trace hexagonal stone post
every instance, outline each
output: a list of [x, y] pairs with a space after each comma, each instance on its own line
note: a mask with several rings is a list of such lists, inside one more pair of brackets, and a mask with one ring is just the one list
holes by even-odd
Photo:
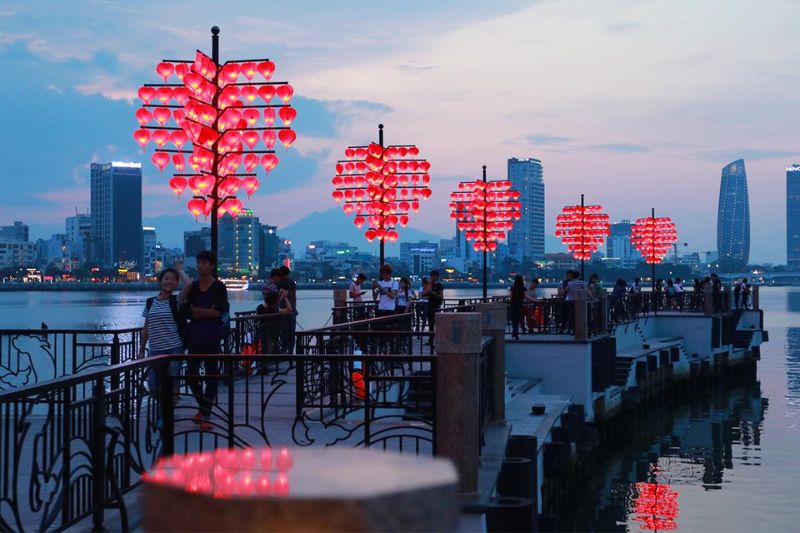
[[503, 424], [505, 420], [505, 384], [506, 380], [505, 363], [505, 338], [506, 316], [507, 307], [504, 303], [494, 302], [478, 304], [478, 311], [481, 315], [483, 335], [490, 336], [494, 339], [489, 356], [491, 386], [491, 418], [489, 422], [495, 424]]
[[453, 461], [459, 474], [459, 492], [462, 500], [473, 500], [478, 498], [478, 463], [480, 451], [480, 419], [479, 362], [482, 332], [480, 313], [454, 313], [438, 313], [435, 332], [436, 366], [436, 453]]

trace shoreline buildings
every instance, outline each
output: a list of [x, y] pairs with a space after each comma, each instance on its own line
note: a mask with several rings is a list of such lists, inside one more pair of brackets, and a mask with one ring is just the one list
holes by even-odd
[[539, 159], [529, 158], [524, 159], [510, 158], [508, 162], [508, 180], [512, 182], [512, 187], [520, 192], [520, 201], [522, 205], [521, 216], [508, 235], [509, 254], [520, 262], [540, 260], [544, 258], [545, 250], [544, 240], [545, 202], [545, 191], [543, 179], [543, 168], [542, 163]]
[[786, 168], [786, 200], [787, 260], [787, 266], [789, 270], [800, 269], [800, 164], [795, 163]]
[[749, 261], [750, 245], [750, 224], [749, 201], [745, 163], [743, 159], [739, 159], [723, 167], [721, 178], [718, 209], [717, 238], [717, 246], [719, 254], [719, 263], [722, 271], [741, 271], [746, 267]]

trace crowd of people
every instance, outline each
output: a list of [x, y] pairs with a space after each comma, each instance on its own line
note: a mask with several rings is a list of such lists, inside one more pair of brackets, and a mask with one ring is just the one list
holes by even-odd
[[[217, 380], [200, 378], [202, 366], [206, 375], [220, 374], [218, 358], [204, 357], [222, 353], [222, 344], [230, 326], [229, 304], [225, 286], [215, 275], [217, 261], [214, 252], [204, 251], [196, 255], [198, 278], [193, 280], [184, 271], [181, 263], [161, 271], [158, 276], [160, 291], [156, 296], [147, 299], [142, 315], [145, 320], [139, 357], [150, 356], [187, 353], [200, 356], [189, 358], [187, 365], [188, 384], [199, 405], [194, 420], [203, 429], [210, 429], [211, 409], [216, 398]], [[380, 267], [380, 277], [365, 288], [367, 277], [361, 272], [350, 284], [348, 292], [356, 320], [368, 318], [365, 296], [371, 295], [377, 317], [414, 314], [416, 331], [435, 330], [436, 318], [444, 303], [444, 288], [438, 271], [432, 270], [416, 290], [407, 278], [393, 279], [391, 265], [385, 264]], [[719, 312], [723, 307], [723, 283], [716, 273], [702, 279], [695, 279], [690, 290], [686, 289], [681, 278], [656, 279], [649, 297], [643, 298], [642, 281], [638, 276], [629, 284], [625, 279], [617, 279], [608, 296], [612, 317], [616, 319], [647, 309], [656, 310], [683, 309], [688, 305], [690, 310], [702, 311], [706, 293], [711, 293], [714, 311]], [[282, 266], [271, 271], [262, 291], [263, 301], [255, 311], [259, 324], [252, 340], [255, 353], [289, 354], [294, 352], [294, 342], [297, 324], [297, 286], [288, 267]], [[520, 333], [545, 327], [544, 297], [538, 294], [539, 279], [533, 278], [527, 283], [522, 275], [517, 275], [509, 291], [508, 314], [512, 337], [518, 339]], [[582, 299], [589, 301], [597, 300], [608, 292], [598, 274], [592, 274], [586, 284], [578, 271], [568, 270], [557, 288], [556, 297], [566, 302]], [[750, 307], [751, 286], [746, 277], [734, 282], [732, 308]], [[574, 306], [564, 305], [553, 319], [565, 332], [574, 324]], [[159, 388], [157, 376], [152, 370], [147, 377], [148, 388], [155, 393]], [[180, 370], [176, 361], [167, 371], [176, 376]], [[409, 318], [403, 329], [413, 329]], [[174, 294], [180, 282], [183, 286], [179, 293]], [[589, 316], [590, 323], [597, 318]]]
[[[387, 263], [380, 267], [380, 279], [372, 281], [371, 288], [371, 297], [376, 304], [375, 317], [383, 317], [392, 315], [414, 313], [417, 331], [422, 331], [427, 328], [432, 332], [435, 327], [436, 314], [441, 310], [444, 299], [444, 288], [438, 270], [431, 270], [429, 277], [423, 277], [419, 289], [415, 290], [408, 278], [404, 277], [397, 279], [392, 278], [392, 266]], [[367, 278], [363, 273], [359, 273], [349, 286], [348, 293], [353, 306], [355, 320], [364, 319], [368, 317], [364, 296], [370, 293], [363, 288]]]

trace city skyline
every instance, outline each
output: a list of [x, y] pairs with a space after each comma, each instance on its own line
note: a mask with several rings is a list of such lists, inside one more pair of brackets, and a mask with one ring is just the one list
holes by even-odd
[[[773, 206], [784, 203], [785, 167], [798, 158], [796, 136], [789, 118], [795, 108], [792, 77], [785, 73], [791, 58], [791, 21], [799, 7], [767, 1], [747, 17], [687, 2], [630, 6], [623, 18], [585, 13], [585, 1], [552, 2], [466, 3], [452, 18], [452, 4], [409, 3], [392, 15], [420, 21], [412, 34], [394, 34], [379, 47], [366, 46], [389, 28], [384, 6], [344, 9], [321, 4], [306, 15], [293, 6], [251, 7], [252, 17], [229, 15], [218, 9], [198, 10], [181, 19], [185, 26], [132, 25], [133, 14], [148, 12], [148, 2], [134, 8], [112, 3], [63, 6], [55, 3], [34, 17], [30, 6], [7, 6], [1, 14], [0, 62], [15, 80], [15, 89], [0, 89], [6, 100], [17, 98], [26, 104], [9, 108], [11, 128], [22, 135], [7, 134], [2, 151], [10, 161], [4, 177], [27, 176], [12, 183], [3, 204], [3, 225], [16, 220], [61, 227], [66, 214], [88, 207], [87, 166], [93, 161], [143, 161], [145, 219], [186, 212], [169, 194], [166, 174], [160, 174], [137, 150], [131, 136], [133, 106], [129, 102], [141, 81], [157, 81], [152, 62], [208, 45], [208, 28], [215, 23], [222, 27], [222, 57], [269, 53], [297, 88], [298, 154], [289, 153], [247, 206], [280, 228], [327, 207], [332, 163], [342, 146], [371, 134], [379, 120], [391, 125], [391, 143], [413, 137], [431, 160], [433, 196], [412, 226], [443, 237], [454, 233], [446, 213], [447, 193], [460, 180], [473, 177], [481, 164], [500, 169], [509, 157], [538, 158], [547, 167], [546, 234], [551, 236], [555, 214], [581, 192], [592, 193], [615, 220], [638, 217], [642, 194], [656, 195], [658, 210], [672, 217], [691, 251], [716, 248], [715, 210], [706, 205], [708, 191], [717, 191], [719, 167], [732, 159], [746, 159], [751, 186], [752, 262], [786, 263], [785, 212]], [[39, 145], [48, 145], [48, 159], [33, 156]], [[182, 230], [199, 228], [187, 214]], [[160, 6], [165, 21], [177, 8]], [[532, 21], [536, 21], [536, 38], [527, 35]], [[585, 64], [583, 48], [591, 48], [591, 61]], [[73, 31], [82, 24], [90, 24], [91, 32]], [[356, 72], [374, 72], [366, 81]], [[473, 124], [486, 124], [477, 136]], [[482, 39], [493, 46], [476, 49]], [[635, 37], [638, 49], [627, 47]]]

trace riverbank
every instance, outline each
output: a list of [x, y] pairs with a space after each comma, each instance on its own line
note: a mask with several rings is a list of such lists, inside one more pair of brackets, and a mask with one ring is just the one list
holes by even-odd
[[[127, 292], [150, 291], [158, 290], [158, 285], [154, 282], [95, 283], [71, 282], [34, 283], [10, 282], [0, 284], [0, 292], [35, 292], [66, 291]], [[347, 289], [350, 282], [340, 283], [298, 283], [298, 290], [324, 290]], [[460, 289], [480, 289], [482, 285], [478, 283], [462, 282], [450, 282], [444, 281], [445, 288]], [[263, 286], [261, 282], [254, 282], [249, 285], [249, 291], [260, 291]], [[506, 289], [511, 287], [507, 284], [494, 283], [489, 285], [489, 289]], [[541, 287], [555, 287], [557, 284], [542, 284]]]

